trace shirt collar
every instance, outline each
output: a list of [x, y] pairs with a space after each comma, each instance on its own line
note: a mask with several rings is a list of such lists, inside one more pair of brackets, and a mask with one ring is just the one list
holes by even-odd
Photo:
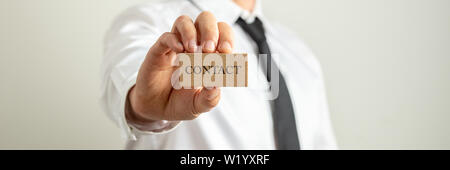
[[236, 22], [239, 17], [243, 18], [247, 23], [250, 23], [254, 21], [255, 17], [262, 18], [262, 11], [261, 4], [260, 0], [256, 0], [255, 9], [251, 12], [245, 10], [240, 7], [231, 0], [189, 0], [191, 1], [203, 11], [203, 10], [212, 12], [216, 17], [218, 21], [225, 22], [230, 25], [232, 25]]

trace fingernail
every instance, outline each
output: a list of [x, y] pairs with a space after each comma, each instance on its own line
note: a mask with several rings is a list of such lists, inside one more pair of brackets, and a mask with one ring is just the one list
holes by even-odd
[[195, 52], [197, 49], [197, 42], [194, 40], [190, 40], [188, 45], [190, 50]]
[[221, 50], [227, 51], [231, 51], [232, 50], [231, 47], [230, 43], [227, 42], [223, 42], [220, 47]]
[[182, 43], [178, 42], [177, 45], [178, 50], [179, 49], [183, 49], [184, 48]]
[[204, 48], [209, 51], [215, 51], [215, 44], [212, 40], [208, 40], [204, 45]]

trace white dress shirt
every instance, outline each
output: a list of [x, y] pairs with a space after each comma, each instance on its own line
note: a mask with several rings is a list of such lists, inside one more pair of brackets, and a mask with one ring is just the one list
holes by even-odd
[[[286, 80], [290, 93], [295, 113], [297, 129], [302, 149], [337, 149], [330, 121], [321, 69], [317, 60], [308, 48], [290, 31], [280, 26], [267, 21], [262, 14], [259, 0], [252, 14], [239, 7], [230, 0], [193, 0], [197, 6], [187, 0], [170, 0], [157, 3], [140, 5], [128, 9], [115, 20], [105, 38], [105, 53], [102, 64], [102, 105], [112, 120], [120, 126], [129, 140], [127, 149], [276, 149], [270, 102], [263, 96], [259, 85], [266, 83], [261, 69], [257, 69], [257, 46], [253, 41], [235, 22], [239, 16], [250, 22], [257, 16], [264, 24], [269, 45], [275, 60]], [[189, 16], [194, 20], [201, 10], [207, 10], [213, 13], [219, 21], [225, 22], [232, 26], [235, 34], [235, 53], [249, 53], [249, 88], [222, 88], [222, 95], [219, 104], [212, 110], [191, 121], [161, 121], [151, 124], [144, 128], [137, 128], [126, 121], [124, 114], [124, 108], [128, 91], [135, 83], [139, 68], [149, 49], [153, 45], [160, 35], [171, 30], [174, 21], [181, 15]]]

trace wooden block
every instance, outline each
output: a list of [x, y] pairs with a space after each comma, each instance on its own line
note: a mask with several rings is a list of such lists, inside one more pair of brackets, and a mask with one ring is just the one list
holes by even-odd
[[182, 87], [185, 88], [210, 87], [248, 87], [248, 61], [247, 54], [244, 53], [240, 54], [207, 53], [206, 53], [179, 53], [177, 56], [179, 65], [172, 78], [172, 85], [178, 89]]

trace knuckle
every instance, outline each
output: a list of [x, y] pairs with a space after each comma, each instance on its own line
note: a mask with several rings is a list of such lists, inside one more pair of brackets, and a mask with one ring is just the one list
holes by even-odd
[[189, 120], [193, 120], [197, 118], [200, 114], [192, 114], [186, 117], [188, 118], [185, 119]]
[[171, 33], [169, 32], [164, 32], [160, 37], [160, 39], [166, 39], [170, 37], [171, 35]]
[[210, 100], [209, 99], [206, 103], [205, 101], [205, 104], [209, 110], [210, 110], [216, 106], [217, 106], [218, 102], [220, 97], [219, 96], [214, 99]]
[[166, 45], [174, 41], [174, 38], [176, 38], [174, 34], [170, 32], [164, 32], [160, 37], [158, 41], [161, 45], [166, 46], [168, 46]]
[[214, 17], [213, 13], [209, 11], [204, 11], [200, 13], [199, 16], [200, 17]]
[[197, 109], [196, 108], [192, 108], [192, 110], [190, 114], [186, 115], [185, 119], [189, 120], [193, 120], [197, 118], [201, 113], [197, 111]]
[[214, 15], [214, 14], [208, 11], [205, 11], [203, 12], [198, 15], [196, 20], [195, 23], [197, 25], [201, 23], [206, 24], [204, 23], [208, 22], [214, 21], [214, 24], [216, 19]]
[[213, 110], [211, 109], [213, 108], [218, 104], [214, 101], [209, 101], [205, 103], [206, 107], [208, 108], [207, 111]]
[[186, 15], [182, 15], [180, 16], [176, 19], [176, 23], [181, 23], [189, 21], [192, 21], [190, 17]]

